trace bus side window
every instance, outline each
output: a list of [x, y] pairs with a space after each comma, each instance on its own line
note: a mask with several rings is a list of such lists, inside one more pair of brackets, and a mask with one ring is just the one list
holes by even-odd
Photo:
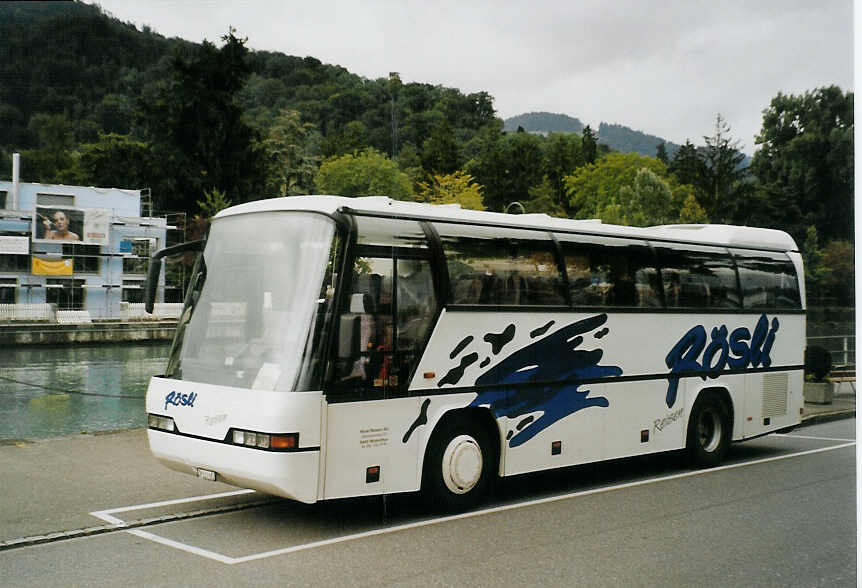
[[796, 309], [801, 308], [801, 300], [795, 268], [786, 254], [774, 252], [735, 250], [733, 252], [737, 265], [743, 293], [744, 308], [787, 308]]
[[669, 308], [740, 308], [740, 301], [733, 262], [725, 250], [691, 245], [685, 248], [676, 249], [664, 246], [657, 246], [660, 263], [666, 303]]
[[397, 264], [397, 358], [398, 366], [397, 373], [400, 384], [406, 389], [413, 371], [418, 362], [426, 340], [430, 332], [436, 312], [435, 295], [430, 262], [423, 259], [398, 259]]
[[573, 306], [642, 307], [657, 307], [661, 305], [657, 285], [658, 279], [651, 251], [645, 242], [610, 238], [559, 235], [563, 250]]
[[547, 233], [482, 227], [460, 227], [452, 228], [442, 223], [436, 226], [440, 233], [449, 274], [451, 303], [459, 305], [517, 306], [561, 306], [565, 304], [562, 276], [556, 261], [553, 244]]

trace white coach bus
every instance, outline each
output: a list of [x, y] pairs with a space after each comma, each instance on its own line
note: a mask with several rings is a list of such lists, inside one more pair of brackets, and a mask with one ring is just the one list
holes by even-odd
[[[635, 228], [533, 215], [507, 215], [370, 197], [307, 196], [261, 200], [229, 208], [216, 215], [193, 274], [165, 374], [151, 379], [146, 399], [149, 444], [156, 459], [176, 470], [309, 503], [325, 499], [420, 490], [448, 509], [476, 504], [496, 477], [684, 448], [697, 465], [719, 464], [731, 443], [796, 426], [801, 421], [805, 314], [802, 260], [793, 239], [781, 231], [734, 226], [702, 225]], [[151, 263], [151, 276], [158, 276], [162, 256], [195, 247], [190, 243], [158, 252]]]

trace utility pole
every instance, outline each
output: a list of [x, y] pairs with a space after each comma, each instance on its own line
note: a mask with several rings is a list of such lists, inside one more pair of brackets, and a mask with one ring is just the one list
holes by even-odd
[[397, 102], [398, 95], [400, 94], [401, 80], [398, 72], [389, 72], [389, 87], [391, 102], [391, 156], [393, 160], [397, 157], [398, 151], [398, 131]]

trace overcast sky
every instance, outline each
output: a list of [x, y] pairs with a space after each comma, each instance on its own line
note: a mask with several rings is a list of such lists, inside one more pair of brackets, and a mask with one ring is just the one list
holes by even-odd
[[799, 94], [832, 83], [847, 91], [853, 90], [853, 0], [664, 1], [630, 0], [503, 1], [372, 0], [335, 2], [324, 0], [101, 0], [97, 3], [118, 19], [151, 28], [164, 36], [218, 42], [232, 25], [251, 48], [317, 58], [368, 78], [386, 77], [391, 70], [399, 72], [403, 82], [422, 82], [458, 88], [465, 93], [487, 90], [494, 98], [498, 116], [505, 118], [533, 110], [565, 113], [597, 128], [600, 122], [617, 123], [682, 144], [687, 138], [701, 145], [703, 135], [711, 134], [716, 113], [721, 112], [749, 155], [762, 122], [761, 112], [778, 92]]

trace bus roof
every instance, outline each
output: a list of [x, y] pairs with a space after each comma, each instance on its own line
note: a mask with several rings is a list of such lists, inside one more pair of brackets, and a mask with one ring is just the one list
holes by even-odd
[[349, 212], [371, 215], [403, 217], [425, 220], [451, 221], [518, 228], [526, 228], [667, 241], [674, 241], [782, 251], [797, 251], [796, 243], [785, 231], [744, 226], [711, 224], [693, 225], [666, 225], [643, 228], [606, 224], [597, 219], [581, 220], [555, 218], [544, 214], [510, 214], [462, 209], [458, 204], [438, 205], [394, 200], [386, 196], [350, 197], [321, 195], [274, 198], [254, 201], [231, 207], [218, 213], [215, 218], [255, 212], [292, 211], [318, 212], [332, 215], [338, 212]]

